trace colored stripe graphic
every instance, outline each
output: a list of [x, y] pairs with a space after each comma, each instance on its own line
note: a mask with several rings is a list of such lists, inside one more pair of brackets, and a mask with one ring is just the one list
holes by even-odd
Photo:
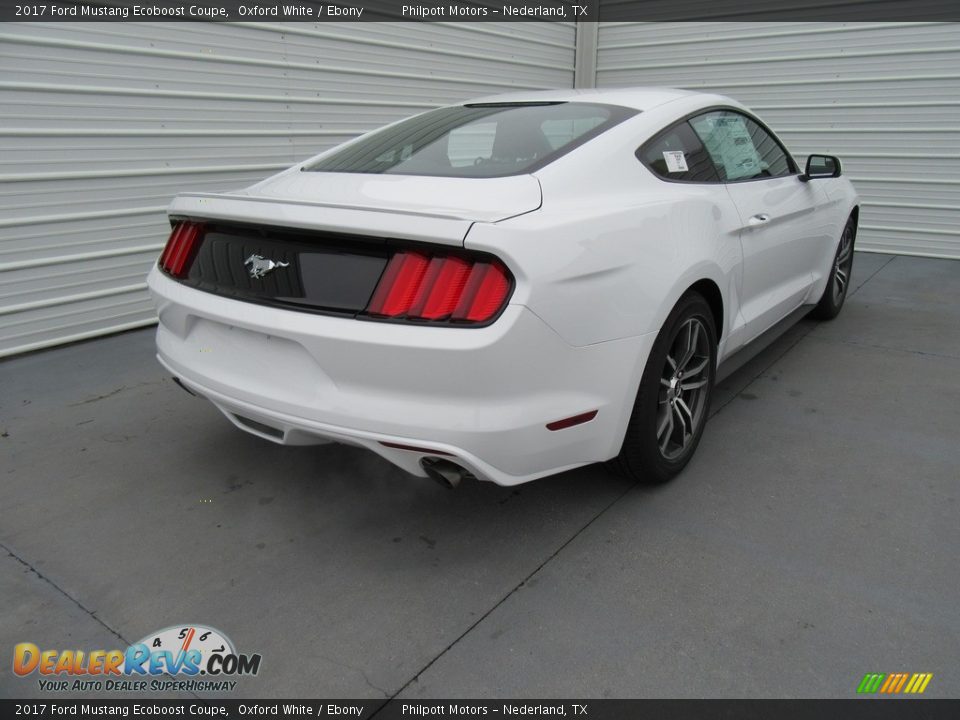
[[915, 676], [917, 679], [912, 690], [912, 693], [917, 694], [922, 694], [926, 689], [926, 688], [933, 676], [932, 673], [920, 673]]
[[893, 693], [900, 693], [909, 676], [907, 673], [902, 673], [899, 678], [895, 686], [891, 691]]
[[876, 673], [866, 673], [857, 688], [857, 693], [900, 694], [921, 694], [925, 691], [933, 676], [932, 673], [894, 673], [890, 674]]
[[881, 673], [867, 673], [864, 677], [857, 689], [857, 693], [875, 693], [879, 688], [886, 675]]

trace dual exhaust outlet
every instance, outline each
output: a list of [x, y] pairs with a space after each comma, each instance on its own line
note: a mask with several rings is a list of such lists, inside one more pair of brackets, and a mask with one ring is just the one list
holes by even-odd
[[[467, 469], [449, 460], [433, 457], [425, 457], [420, 460], [420, 465], [429, 477], [444, 487], [451, 489], [457, 488], [464, 479], [471, 479], [476, 480], [475, 476]], [[264, 431], [273, 429], [242, 417], [243, 425], [252, 426], [257, 430]], [[191, 396], [197, 396], [178, 377], [174, 376], [172, 381]]]
[[457, 488], [463, 479], [476, 479], [474, 475], [468, 470], [449, 460], [438, 458], [425, 457], [421, 459], [420, 464], [429, 477], [441, 485], [449, 489]]

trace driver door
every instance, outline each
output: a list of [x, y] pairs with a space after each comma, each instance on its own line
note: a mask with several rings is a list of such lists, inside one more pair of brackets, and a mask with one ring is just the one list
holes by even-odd
[[818, 242], [814, 211], [825, 201], [814, 184], [799, 181], [795, 164], [779, 142], [760, 124], [745, 114], [727, 109], [708, 112], [691, 119], [690, 123], [710, 154], [739, 213], [743, 264], [741, 295], [741, 309], [747, 342], [755, 338], [792, 312], [804, 302], [815, 279], [814, 271], [822, 243]]

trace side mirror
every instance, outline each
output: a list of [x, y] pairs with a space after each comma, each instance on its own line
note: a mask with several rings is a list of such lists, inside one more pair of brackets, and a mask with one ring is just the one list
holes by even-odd
[[813, 154], [807, 157], [805, 172], [798, 177], [802, 182], [806, 182], [812, 179], [840, 177], [841, 173], [841, 165], [840, 160], [836, 156], [817, 154]]

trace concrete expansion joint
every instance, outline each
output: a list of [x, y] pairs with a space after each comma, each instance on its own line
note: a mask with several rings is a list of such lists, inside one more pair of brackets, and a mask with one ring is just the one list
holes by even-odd
[[124, 647], [128, 647], [131, 643], [124, 638], [121, 634], [102, 619], [96, 615], [95, 611], [91, 610], [52, 580], [41, 572], [32, 564], [20, 556], [5, 544], [0, 543], [0, 549], [7, 552], [10, 557], [14, 559], [22, 565], [30, 572], [37, 576], [40, 580], [48, 584], [72, 603], [122, 642]]

